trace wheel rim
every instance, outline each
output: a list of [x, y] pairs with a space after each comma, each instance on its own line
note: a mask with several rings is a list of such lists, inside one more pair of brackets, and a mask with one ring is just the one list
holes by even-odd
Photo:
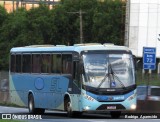
[[67, 104], [67, 112], [70, 112], [71, 110], [71, 103], [69, 101]]
[[31, 99], [29, 102], [29, 110], [31, 113], [33, 109], [33, 105]]

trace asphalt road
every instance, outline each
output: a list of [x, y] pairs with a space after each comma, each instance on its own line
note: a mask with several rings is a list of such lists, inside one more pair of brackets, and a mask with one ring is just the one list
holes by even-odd
[[139, 118], [138, 119], [136, 115], [124, 115], [122, 116], [118, 119], [112, 119], [109, 114], [84, 114], [80, 117], [72, 118], [68, 118], [65, 112], [51, 111], [47, 110], [44, 115], [30, 115], [27, 108], [22, 108], [10, 107], [0, 106], [0, 118], [4, 118], [5, 119], [7, 117], [11, 117], [13, 119], [22, 119], [22, 121], [29, 122], [51, 122], [49, 121], [56, 122], [152, 122], [150, 121], [156, 122], [160, 121], [160, 119], [154, 118], [154, 113], [152, 117], [148, 119]]

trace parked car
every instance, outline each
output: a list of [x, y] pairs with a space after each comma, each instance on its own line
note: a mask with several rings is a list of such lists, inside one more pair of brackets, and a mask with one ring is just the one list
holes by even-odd
[[141, 86], [137, 86], [137, 110], [142, 111], [160, 111], [160, 86], [151, 86], [143, 85]]
[[142, 86], [137, 86], [137, 100], [149, 100], [160, 101], [160, 86], [148, 86], [144, 85]]

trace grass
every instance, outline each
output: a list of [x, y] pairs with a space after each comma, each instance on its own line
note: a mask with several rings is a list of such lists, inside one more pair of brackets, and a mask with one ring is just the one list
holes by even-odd
[[[17, 105], [16, 104], [10, 103], [4, 103], [0, 102], [0, 106], [4, 106], [13, 107], [22, 107]], [[1, 122], [1, 121], [0, 120], [0, 122]]]
[[0, 122], [22, 122], [24, 121], [16, 120], [10, 120], [0, 119]]
[[149, 74], [150, 73], [143, 74], [139, 72], [138, 72], [136, 76], [137, 76], [136, 80], [137, 78], [137, 85], [147, 85], [147, 84], [151, 85], [160, 86], [160, 74], [155, 73]]

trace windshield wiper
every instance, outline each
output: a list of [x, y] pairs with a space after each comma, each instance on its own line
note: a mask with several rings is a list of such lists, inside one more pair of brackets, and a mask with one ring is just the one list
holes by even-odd
[[125, 89], [126, 88], [124, 84], [123, 83], [115, 73], [112, 68], [111, 64], [109, 62], [109, 68], [110, 68], [113, 79], [115, 82], [114, 78], [118, 79], [117, 80], [118, 82], [119, 80], [119, 82], [123, 89], [124, 88]]
[[[102, 81], [101, 82], [98, 86], [97, 88], [101, 88], [99, 87], [105, 82], [106, 78], [110, 78], [109, 79], [110, 84], [112, 84], [110, 83], [114, 81], [115, 83], [115, 77], [117, 80], [117, 82], [118, 80], [123, 89], [126, 89], [125, 86], [119, 78], [115, 73], [112, 68], [111, 64], [109, 62], [108, 71], [110, 72], [106, 73], [106, 74]], [[113, 81], [112, 80], [113, 78]]]
[[106, 78], [109, 78], [110, 73], [106, 73], [105, 77], [103, 79], [100, 84], [99, 84], [97, 88], [101, 88], [99, 87], [105, 82]]

